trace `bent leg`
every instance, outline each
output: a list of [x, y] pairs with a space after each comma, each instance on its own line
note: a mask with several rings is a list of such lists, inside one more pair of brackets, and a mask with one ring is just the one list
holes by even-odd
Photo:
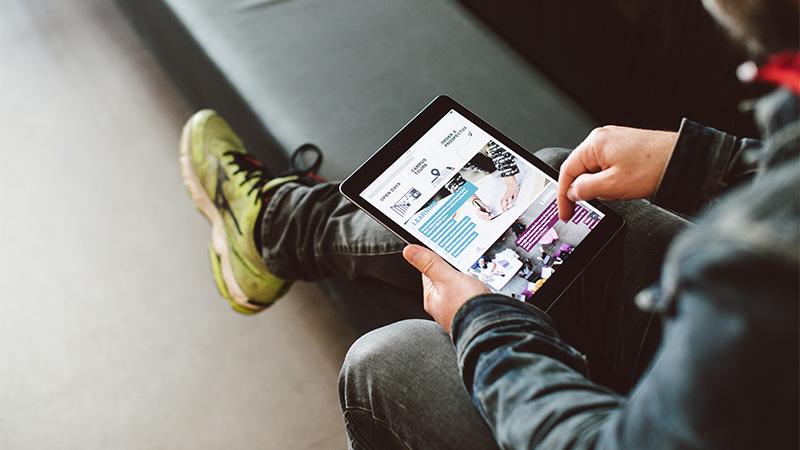
[[[633, 302], [634, 296], [642, 289], [658, 280], [662, 261], [671, 241], [689, 222], [645, 201], [609, 203], [626, 219], [627, 227], [597, 258], [549, 312], [557, 322], [560, 334], [567, 342], [589, 355], [591, 367], [596, 380], [623, 393], [631, 387], [645, 369], [660, 341], [660, 319], [638, 310]], [[264, 258], [270, 271], [281, 278], [315, 281], [332, 276], [353, 280], [362, 277], [374, 278], [409, 291], [409, 298], [420, 298], [421, 288], [419, 273], [402, 258], [404, 243], [340, 195], [336, 184], [328, 183], [310, 187], [289, 184], [279, 189], [267, 207], [262, 228]], [[570, 152], [565, 149], [545, 149], [535, 154], [557, 169]]]
[[403, 259], [402, 252], [406, 244], [339, 194], [337, 183], [325, 183], [310, 187], [289, 182], [277, 191], [267, 205], [262, 225], [262, 254], [270, 272], [281, 278], [315, 281], [334, 276], [351, 280], [361, 277], [377, 278], [395, 286], [422, 292], [419, 272]]
[[424, 320], [407, 320], [384, 327], [362, 336], [349, 350], [339, 377], [339, 396], [351, 449], [462, 449], [469, 448], [492, 449], [497, 447], [490, 429], [472, 403], [459, 375], [454, 347], [448, 335], [435, 322]]

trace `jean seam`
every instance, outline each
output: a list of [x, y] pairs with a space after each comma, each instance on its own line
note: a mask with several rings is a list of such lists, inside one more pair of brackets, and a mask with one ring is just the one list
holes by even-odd
[[261, 229], [270, 229], [273, 217], [275, 216], [275, 212], [281, 199], [288, 192], [288, 188], [292, 188], [296, 187], [296, 183], [291, 182], [287, 182], [277, 188], [272, 196], [267, 203], [262, 222], [263, 223], [255, 225], [263, 228]]
[[402, 250], [392, 250], [394, 251], [378, 252], [367, 252], [369, 253], [361, 252], [344, 251], [326, 252], [321, 252], [319, 253], [315, 252], [315, 256], [321, 258], [329, 257], [334, 256], [354, 256], [358, 257], [362, 256], [366, 257], [383, 256], [394, 256], [400, 254], [402, 254]]
[[[381, 426], [387, 430], [400, 442], [407, 448], [410, 450], [412, 450], [412, 447], [394, 431], [388, 423], [381, 419], [377, 418], [372, 410], [367, 408], [359, 407], [344, 407], [344, 413], [356, 411], [368, 413], [373, 420], [377, 424]], [[351, 422], [350, 424], [354, 429], [358, 431], [358, 427], [355, 423]], [[370, 446], [359, 440], [359, 445], [366, 447], [370, 447]], [[358, 433], [359, 436], [354, 436], [354, 438], [358, 438], [361, 433]]]
[[635, 379], [635, 375], [638, 370], [640, 360], [644, 344], [650, 331], [651, 324], [656, 316], [655, 312], [651, 313], [641, 340], [632, 369], [632, 378], [630, 381], [630, 386], [633, 386], [636, 381]]
[[400, 243], [372, 242], [365, 245], [363, 242], [359, 245], [347, 245], [350, 243], [340, 243], [342, 242], [323, 247], [319, 246], [314, 246], [314, 254], [320, 256], [332, 256], [343, 255], [348, 256], [353, 255], [362, 256], [375, 256], [392, 255], [401, 254], [406, 245], [404, 243]]
[[[328, 253], [314, 254], [313, 258], [302, 257], [301, 260], [323, 260], [334, 257], [347, 257], [353, 259], [364, 257], [364, 258], [385, 257], [402, 255], [402, 252], [395, 252], [393, 253], [367, 254], [358, 253], [354, 254], [342, 253]], [[284, 263], [288, 261], [294, 261], [290, 258], [281, 256], [263, 255], [262, 258], [268, 267], [278, 264]]]

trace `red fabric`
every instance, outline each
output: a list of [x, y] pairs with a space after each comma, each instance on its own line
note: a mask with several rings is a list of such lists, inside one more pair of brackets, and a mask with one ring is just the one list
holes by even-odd
[[788, 51], [771, 56], [765, 64], [759, 67], [754, 79], [758, 81], [766, 82], [779, 85], [791, 91], [800, 97], [800, 52], [796, 51]]

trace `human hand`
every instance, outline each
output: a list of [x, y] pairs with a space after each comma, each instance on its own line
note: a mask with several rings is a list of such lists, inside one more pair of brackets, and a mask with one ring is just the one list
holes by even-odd
[[507, 186], [506, 190], [502, 196], [500, 200], [500, 204], [503, 211], [505, 211], [511, 208], [516, 205], [517, 199], [520, 189], [515, 177], [513, 176], [503, 178]]
[[424, 308], [449, 335], [451, 331], [451, 324], [453, 317], [459, 308], [468, 300], [480, 294], [491, 292], [487, 286], [472, 276], [459, 272], [432, 251], [417, 245], [410, 245], [405, 247], [403, 254], [404, 258], [422, 273], [422, 279], [424, 294]]
[[476, 211], [476, 216], [481, 219], [485, 220], [489, 220], [491, 217], [491, 208], [483, 202], [480, 198], [473, 194], [470, 200], [471, 204], [475, 207]]
[[606, 126], [593, 130], [590, 134], [569, 156], [561, 166], [558, 184], [558, 196], [559, 218], [563, 221], [569, 220], [574, 212], [574, 203], [579, 200], [587, 200], [598, 198], [605, 200], [625, 200], [650, 198], [657, 188], [676, 143], [678, 135], [674, 132], [656, 131], [613, 126]]

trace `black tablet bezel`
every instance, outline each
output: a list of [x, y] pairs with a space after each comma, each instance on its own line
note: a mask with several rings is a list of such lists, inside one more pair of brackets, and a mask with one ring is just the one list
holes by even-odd
[[[554, 180], [558, 180], [558, 172], [531, 153], [448, 96], [438, 96], [352, 174], [339, 185], [341, 194], [381, 224], [407, 243], [423, 245], [420, 241], [364, 199], [360, 195], [379, 175], [383, 173], [450, 111], [454, 110], [485, 131]], [[528, 301], [546, 312], [593, 259], [612, 239], [624, 225], [624, 220], [619, 214], [600, 201], [595, 200], [588, 202], [605, 215], [573, 251], [569, 258]]]

